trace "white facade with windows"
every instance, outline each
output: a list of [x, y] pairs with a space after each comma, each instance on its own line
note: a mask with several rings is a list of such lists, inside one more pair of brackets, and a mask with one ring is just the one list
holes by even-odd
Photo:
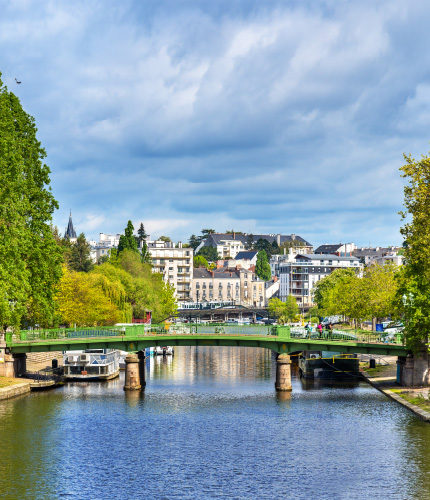
[[172, 285], [175, 289], [175, 294], [177, 301], [190, 301], [191, 283], [193, 276], [193, 248], [183, 248], [181, 241], [175, 246], [173, 242], [155, 241], [147, 241], [147, 247], [153, 262], [153, 271], [163, 274], [164, 281]]
[[354, 257], [340, 257], [336, 255], [324, 254], [307, 254], [305, 255], [296, 255], [292, 261], [280, 263], [279, 272], [280, 283], [279, 296], [284, 302], [289, 295], [295, 296], [299, 307], [307, 307], [313, 305], [312, 290], [316, 283], [321, 279], [325, 277], [335, 270], [349, 268], [356, 269], [359, 274], [363, 267], [358, 258]]

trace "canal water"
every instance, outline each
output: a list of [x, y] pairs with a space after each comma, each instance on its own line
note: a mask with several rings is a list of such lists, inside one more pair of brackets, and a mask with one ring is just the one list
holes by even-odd
[[304, 499], [327, 500], [362, 499], [419, 500], [430, 499], [430, 427], [365, 383], [355, 382], [340, 384], [305, 383], [295, 376], [292, 393], [276, 393], [274, 389], [275, 361], [270, 351], [247, 348], [184, 347], [176, 349], [174, 358], [156, 358], [147, 362], [147, 386], [143, 393], [124, 393], [123, 378], [103, 383], [73, 383], [54, 391], [35, 393], [0, 403], [0, 499], [77, 499], [81, 500], [116, 499]]

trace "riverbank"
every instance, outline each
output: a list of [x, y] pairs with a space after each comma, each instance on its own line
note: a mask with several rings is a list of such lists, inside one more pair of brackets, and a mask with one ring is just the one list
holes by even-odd
[[0, 377], [0, 400], [10, 399], [10, 398], [30, 392], [30, 380], [24, 379], [20, 379], [5, 377]]
[[362, 373], [364, 378], [373, 386], [382, 392], [388, 397], [394, 400], [412, 412], [423, 421], [430, 422], [430, 395], [428, 387], [419, 388], [413, 387], [402, 387], [397, 384], [397, 372], [396, 357], [391, 357], [394, 359], [389, 359], [387, 365], [378, 365], [374, 368], [370, 369], [362, 366]]

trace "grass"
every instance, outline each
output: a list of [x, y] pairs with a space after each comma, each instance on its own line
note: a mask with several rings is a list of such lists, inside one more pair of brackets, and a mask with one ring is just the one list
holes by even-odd
[[13, 385], [18, 384], [23, 382], [23, 380], [14, 378], [4, 377], [0, 376], [0, 389], [3, 388], [8, 387]]

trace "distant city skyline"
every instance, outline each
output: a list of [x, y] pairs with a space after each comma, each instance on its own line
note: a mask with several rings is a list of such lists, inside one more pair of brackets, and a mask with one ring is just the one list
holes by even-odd
[[359, 2], [255, 0], [219, 1], [181, 0], [46, 2], [12, 0], [3, 2], [0, 20], [0, 69], [2, 82], [19, 97], [25, 110], [36, 119], [39, 139], [46, 150], [54, 195], [61, 205], [52, 222], [64, 232], [71, 207], [76, 231], [96, 240], [99, 232], [121, 233], [130, 218], [137, 229], [141, 221], [152, 236], [169, 235], [174, 241], [185, 241], [206, 226], [224, 232], [228, 227], [249, 233], [300, 234], [314, 245], [352, 241], [359, 246], [402, 245], [400, 232], [404, 182], [399, 173], [404, 152], [418, 158], [429, 151], [430, 129], [430, 29], [430, 3], [420, 0], [415, 2], [366, 0]]

